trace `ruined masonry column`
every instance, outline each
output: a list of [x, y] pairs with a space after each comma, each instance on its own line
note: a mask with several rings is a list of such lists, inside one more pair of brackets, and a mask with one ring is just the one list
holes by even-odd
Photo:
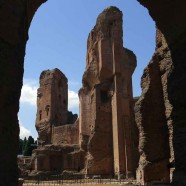
[[[114, 171], [115, 175], [118, 175], [118, 179], [120, 179], [120, 174], [126, 174], [127, 167], [125, 166], [127, 165], [125, 150], [126, 149], [125, 145], [125, 141], [124, 132], [122, 124], [123, 124], [122, 119], [122, 114], [121, 110], [122, 106], [122, 101], [121, 79], [120, 68], [121, 70], [120, 62], [122, 54], [121, 52], [122, 46], [122, 44], [121, 39], [116, 40], [116, 39], [112, 42], [113, 62], [113, 66], [114, 82], [113, 80], [114, 88], [114, 94], [112, 100], [112, 115], [113, 135], [113, 144], [114, 164]], [[117, 33], [118, 32], [114, 33], [117, 34]]]

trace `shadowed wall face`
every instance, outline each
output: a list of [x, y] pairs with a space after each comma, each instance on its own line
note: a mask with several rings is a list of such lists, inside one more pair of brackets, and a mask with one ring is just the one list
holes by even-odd
[[[140, 138], [139, 147], [140, 156], [139, 167], [137, 171], [137, 177], [138, 183], [143, 184], [153, 181], [158, 181], [168, 183], [170, 178], [170, 171], [168, 167], [169, 163], [170, 152], [169, 145], [169, 132], [167, 123], [167, 119], [165, 114], [169, 107], [169, 104], [165, 104], [168, 102], [166, 98], [167, 92], [166, 86], [167, 78], [168, 74], [165, 68], [171, 67], [171, 63], [170, 52], [165, 41], [164, 43], [164, 38], [161, 33], [158, 29], [156, 39], [157, 43], [156, 50], [149, 64], [145, 70], [141, 80], [142, 90], [142, 94], [135, 107], [136, 118], [136, 122], [138, 126], [139, 130], [139, 134]], [[161, 51], [165, 51], [166, 49], [166, 53]]]
[[18, 0], [7, 0], [5, 1], [0, 1], [0, 8], [1, 6], [0, 15], [0, 61], [1, 65], [0, 72], [1, 74], [0, 83], [0, 134], [1, 138], [0, 143], [0, 166], [0, 185], [5, 186], [16, 186], [18, 178], [17, 162], [17, 156], [19, 137], [19, 128], [17, 115], [19, 108], [19, 100], [21, 91], [23, 75], [23, 67], [25, 52], [25, 48], [28, 37], [28, 31], [30, 23], [34, 14], [37, 9], [45, 0], [40, 0], [36, 1], [30, 0], [26, 1]]
[[[175, 161], [175, 171], [173, 177], [173, 184], [177, 186], [180, 185], [185, 185], [186, 175], [186, 139], [186, 118], [185, 120], [186, 112], [186, 96], [185, 98], [186, 90], [186, 72], [186, 61], [185, 63], [186, 55], [186, 5], [184, 0], [176, 1], [167, 1], [155, 0], [157, 1], [137, 0], [148, 9], [150, 14], [156, 23], [157, 26], [164, 36], [169, 49], [171, 58], [172, 64], [171, 68], [164, 69], [168, 75], [167, 80], [167, 98], [172, 106], [172, 110], [170, 116], [172, 120], [173, 124], [173, 138]], [[167, 51], [162, 51], [165, 53]]]

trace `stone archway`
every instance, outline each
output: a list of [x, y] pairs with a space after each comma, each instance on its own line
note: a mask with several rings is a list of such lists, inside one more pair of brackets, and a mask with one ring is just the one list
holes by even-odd
[[22, 85], [23, 74], [24, 70], [23, 68], [25, 52], [26, 43], [28, 39], [28, 30], [32, 19], [36, 10], [46, 0], [30, 0], [26, 1], [18, 0], [4, 0], [0, 2], [0, 62], [1, 66], [0, 70], [1, 74], [0, 83], [0, 145], [0, 185], [5, 186], [17, 186], [18, 171], [17, 166], [17, 156], [19, 136], [19, 130], [18, 119], [17, 114], [19, 110], [19, 101]]
[[[21, 91], [24, 68], [23, 67], [26, 43], [28, 39], [28, 30], [33, 16], [35, 12], [42, 3], [46, 2], [46, 0], [29, 0], [25, 1], [19, 0], [3, 0], [0, 3], [0, 58], [1, 65], [0, 92], [0, 150], [0, 185], [12, 186], [17, 185], [17, 180], [18, 172], [16, 162], [16, 157], [18, 146], [18, 142], [19, 130], [17, 114], [19, 109], [19, 100]], [[185, 107], [186, 103], [186, 87], [184, 87], [186, 79], [185, 69], [186, 70], [185, 60], [186, 56], [186, 36], [185, 32], [186, 28], [186, 11], [185, 0], [180, 0], [179, 2], [167, 0], [163, 1], [159, 0], [150, 1], [146, 0], [137, 0], [148, 9], [150, 14], [155, 21], [158, 28], [163, 34], [168, 45], [170, 52], [172, 61], [171, 68], [167, 68], [163, 69], [167, 72], [167, 85], [168, 99], [172, 105], [173, 111], [172, 109], [171, 117], [174, 123], [174, 140], [175, 162], [176, 170], [174, 174], [174, 185], [184, 185], [186, 178], [186, 134], [186, 118], [185, 120], [186, 111]], [[159, 67], [161, 67], [161, 63], [159, 63]]]

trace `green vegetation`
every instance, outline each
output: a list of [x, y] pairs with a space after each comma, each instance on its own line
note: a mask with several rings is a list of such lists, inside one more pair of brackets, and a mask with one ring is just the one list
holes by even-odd
[[19, 139], [19, 147], [18, 154], [21, 155], [27, 156], [31, 156], [33, 150], [37, 148], [37, 141], [34, 141], [34, 138], [31, 136], [29, 136], [27, 140], [26, 136], [24, 139], [25, 140]]
[[68, 111], [68, 119], [67, 123], [70, 124], [75, 124], [73, 123], [77, 120], [78, 116], [77, 114], [74, 114], [70, 111]]

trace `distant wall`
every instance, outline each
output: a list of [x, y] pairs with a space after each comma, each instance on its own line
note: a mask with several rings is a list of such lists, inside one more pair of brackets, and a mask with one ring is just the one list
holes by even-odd
[[52, 139], [52, 143], [56, 145], [63, 144], [79, 144], [79, 120], [78, 120], [74, 123], [76, 124], [69, 124], [57, 127], [54, 127], [53, 130]]

